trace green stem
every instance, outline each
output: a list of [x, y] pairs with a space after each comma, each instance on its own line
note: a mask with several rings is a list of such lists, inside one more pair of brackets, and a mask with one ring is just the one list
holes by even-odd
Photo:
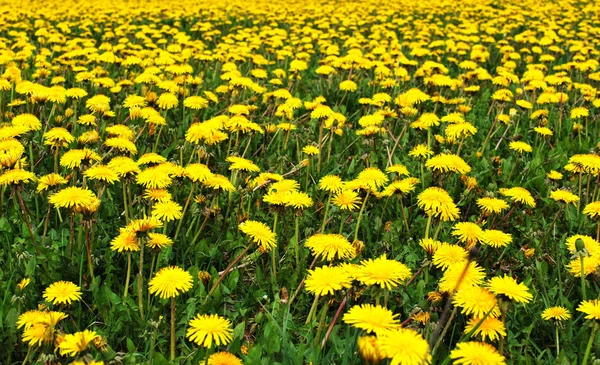
[[428, 219], [427, 221], [425, 235], [425, 239], [428, 239], [429, 237], [429, 233], [432, 219], [432, 215], [428, 215]]
[[74, 235], [75, 237], [74, 230], [75, 223], [74, 218], [75, 212], [71, 211], [69, 215], [70, 220], [70, 224], [69, 243], [69, 260], [73, 259], [72, 258], [72, 254]]
[[457, 307], [454, 307], [448, 320], [445, 325], [432, 350], [431, 354], [434, 356], [444, 337], [457, 312]]
[[557, 325], [555, 325], [556, 345], [556, 355], [557, 359], [559, 357], [560, 349], [559, 334], [559, 330]]
[[54, 153], [54, 173], [58, 173], [58, 159], [59, 149], [60, 148], [56, 147]]
[[198, 216], [194, 216], [192, 219], [191, 223], [189, 225], [187, 231], [186, 229], [185, 237], [189, 237], [193, 229], [196, 225], [197, 220]]
[[128, 294], [128, 289], [130, 280], [131, 268], [131, 255], [130, 251], [127, 255], [127, 269], [126, 280], [125, 285], [123, 298], [127, 298]]
[[323, 220], [321, 227], [320, 232], [323, 233], [326, 225], [328, 213], [330, 205], [331, 195], [332, 195], [331, 192], [329, 192], [325, 207], [325, 210]]
[[585, 353], [583, 358], [582, 365], [586, 365], [588, 363], [588, 359], [591, 351], [592, 345], [594, 341], [596, 333], [598, 329], [598, 325], [594, 323], [594, 326], [587, 345]]
[[321, 315], [319, 321], [318, 327], [317, 328], [317, 332], [315, 338], [315, 344], [316, 346], [319, 342], [320, 337], [322, 332], [325, 325], [325, 321], [326, 317], [329, 307], [329, 301], [326, 301], [324, 306], [322, 309]]
[[123, 196], [124, 208], [125, 219], [127, 224], [129, 223], [129, 212], [127, 199], [126, 182], [127, 181], [123, 181], [122, 184], [122, 192]]
[[495, 305], [494, 307], [490, 308], [485, 314], [471, 330], [462, 337], [459, 341], [460, 342], [465, 342], [469, 341], [472, 336], [489, 316], [496, 307]]
[[333, 130], [331, 130], [331, 132], [329, 134], [328, 148], [327, 153], [327, 161], [329, 161], [331, 155], [332, 147], [333, 135]]
[[432, 133], [431, 128], [428, 128], [427, 131], [427, 145], [430, 150], [431, 147]]
[[464, 135], [463, 137], [462, 137], [457, 150], [456, 155], [459, 156], [465, 139]]
[[23, 361], [22, 364], [23, 365], [25, 365], [28, 361], [31, 354], [32, 348], [32, 346], [28, 346], [28, 350], [26, 356]]
[[357, 222], [355, 229], [354, 237], [354, 241], [356, 241], [358, 237], [358, 233], [361, 221], [365, 207], [367, 203], [368, 199], [370, 195], [370, 191], [368, 191], [366, 196], [364, 200], [358, 215]]
[[[41, 240], [40, 241], [43, 246], [43, 244], [48, 231], [48, 227], [50, 216], [51, 210], [51, 206], [49, 203], [46, 216], [44, 222], [44, 228]], [[0, 203], [1, 205], [1, 200]]]
[[163, 127], [162, 124], [159, 129], [155, 144], [154, 145], [152, 151], [152, 152], [156, 152], [158, 146], [162, 131]]
[[290, 130], [288, 130], [285, 137], [284, 144], [283, 148], [285, 152], [287, 150], [287, 146], [289, 139], [290, 134]]
[[312, 164], [312, 160], [309, 155], [309, 164], [306, 168], [305, 166], [306, 171], [305, 178], [305, 189], [308, 190], [309, 176], [310, 171]]
[[578, 204], [577, 206], [578, 210], [578, 214], [579, 216], [580, 208], [581, 197], [582, 187], [582, 172], [579, 173], [578, 190], [578, 195], [579, 199], [577, 203]]
[[89, 224], [85, 224], [85, 237], [87, 256], [88, 265], [90, 276], [91, 281], [93, 282], [95, 278], [94, 275], [93, 262], [91, 254], [92, 246], [90, 238], [90, 229]]
[[407, 216], [404, 207], [403, 202], [403, 198], [404, 197], [400, 196], [400, 202], [403, 219], [405, 226], [407, 234], [410, 230], [407, 219]]
[[186, 213], [190, 203], [191, 198], [195, 190], [196, 184], [192, 182], [192, 186], [189, 193], [184, 206], [181, 219], [179, 221], [174, 237], [174, 241], [176, 241], [181, 228]]
[[205, 359], [204, 360], [201, 364], [203, 365], [207, 365], [208, 363], [208, 361], [211, 355], [211, 349], [209, 348], [207, 348], [206, 351]]
[[[291, 307], [291, 305], [294, 300], [297, 296], [302, 288], [305, 282], [305, 278], [303, 278], [291, 297], [287, 304], [288, 304], [288, 307]], [[314, 267], [316, 263], [318, 257], [315, 256], [308, 270], [312, 270]]]
[[517, 156], [516, 155], [515, 162], [515, 163], [512, 168], [508, 176], [507, 181], [510, 181], [511, 178], [518, 165], [519, 161], [519, 157]]
[[[501, 310], [501, 319], [502, 323], [506, 329], [506, 310], [504, 307], [503, 303], [502, 302], [500, 306]], [[499, 351], [500, 355], [503, 355], [504, 349], [504, 336], [501, 336], [500, 339], [499, 347]]]
[[316, 309], [318, 303], [319, 297], [319, 295], [315, 295], [313, 302], [306, 320], [305, 324], [309, 324]]
[[481, 149], [480, 152], [483, 153], [491, 136], [493, 130], [498, 120], [499, 119], [495, 118], [491, 126], [485, 139]]
[[299, 268], [300, 266], [300, 259], [299, 240], [299, 216], [300, 215], [296, 214], [295, 221], [295, 247], [296, 267]]
[[[275, 280], [276, 279], [277, 273], [277, 260], [278, 252], [277, 247], [273, 247], [271, 250], [271, 270], [272, 276]], [[276, 235], [276, 231], [278, 219], [278, 212], [276, 211], [275, 210], [274, 215], [273, 231]]]
[[319, 137], [318, 142], [319, 152], [318, 156], [317, 173], [320, 173], [321, 169], [322, 157], [322, 139], [324, 127], [323, 128], [323, 123], [319, 123]]
[[206, 296], [205, 302], [207, 301], [209, 297], [211, 297], [214, 292], [218, 286], [233, 267], [249, 250], [251, 247], [251, 245], [248, 245], [227, 267], [222, 273], [219, 277], [218, 279], [210, 290], [207, 297]]
[[[148, 282], [151, 280], [154, 273], [154, 269], [156, 261], [156, 259], [158, 255], [154, 250], [152, 253], [152, 257], [151, 261], [150, 270], [148, 278]], [[150, 300], [151, 296], [149, 294], [147, 302], [147, 305], [150, 309]]]
[[23, 200], [18, 188], [15, 188], [15, 192], [17, 196], [20, 208], [24, 219], [26, 223], [27, 228], [29, 232], [33, 247], [34, 247], [38, 255], [39, 255], [40, 252], [35, 240], [34, 234], [31, 223], [28, 216]]
[[561, 214], [563, 209], [563, 206], [560, 206], [560, 208], [557, 214], [551, 224], [549, 228], [546, 232], [542, 238], [540, 242], [540, 246], [541, 248], [550, 233], [552, 230], [557, 220]]
[[139, 243], [140, 247], [139, 267], [138, 276], [137, 290], [138, 298], [138, 303], [140, 315], [143, 319], [144, 315], [143, 300], [143, 269], [144, 247], [144, 243], [140, 241]]
[[201, 224], [197, 232], [194, 236], [192, 240], [192, 243], [195, 244], [195, 243], [200, 236], [200, 235], [208, 220], [210, 215], [210, 213], [206, 213], [208, 214], [205, 214], [205, 218]]
[[441, 229], [442, 225], [442, 220], [440, 219], [437, 226], [436, 231], [434, 233], [433, 239], [436, 240], [437, 240], [437, 238]]
[[170, 360], [173, 361], [175, 360], [175, 297], [171, 297], [171, 323], [170, 344]]
[[582, 297], [584, 301], [587, 300], [586, 289], [586, 279], [584, 263], [584, 256], [580, 254], [580, 261], [581, 281], [581, 285]]

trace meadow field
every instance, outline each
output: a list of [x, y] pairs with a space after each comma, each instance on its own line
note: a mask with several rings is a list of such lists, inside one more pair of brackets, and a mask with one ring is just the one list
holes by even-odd
[[22, 0], [0, 3], [0, 364], [80, 365], [163, 364], [407, 365], [600, 364], [600, 94], [600, 4], [590, 0], [475, 0], [315, 1], [251, 0], [95, 1]]

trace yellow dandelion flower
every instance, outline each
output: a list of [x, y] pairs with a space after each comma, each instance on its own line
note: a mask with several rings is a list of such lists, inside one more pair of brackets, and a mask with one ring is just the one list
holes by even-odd
[[549, 321], [549, 320], [560, 321], [567, 320], [571, 318], [571, 314], [569, 310], [565, 308], [560, 306], [558, 306], [554, 307], [546, 308], [541, 314], [542, 319]]
[[67, 187], [55, 193], [49, 197], [49, 202], [57, 207], [63, 208], [67, 208], [82, 209], [94, 205], [97, 201], [96, 195], [90, 190], [77, 187]]
[[208, 365], [243, 365], [242, 361], [239, 358], [232, 354], [227, 352], [217, 352], [213, 354], [208, 358]]
[[337, 192], [335, 196], [331, 200], [331, 202], [342, 210], [346, 210], [351, 211], [358, 209], [359, 205], [361, 201], [359, 194], [352, 190], [344, 189], [346, 190], [341, 190]]
[[203, 315], [199, 314], [189, 322], [189, 326], [186, 333], [186, 337], [191, 341], [203, 347], [212, 348], [213, 344], [217, 346], [226, 345], [233, 339], [233, 331], [231, 328], [231, 323], [228, 319], [215, 315]]
[[389, 290], [398, 286], [411, 276], [411, 271], [407, 266], [400, 262], [387, 259], [385, 254], [375, 259], [368, 259], [361, 262], [359, 267], [355, 273], [355, 277], [358, 281], [367, 286], [376, 285]]
[[71, 282], [67, 281], [59, 281], [50, 285], [44, 290], [43, 297], [46, 300], [55, 304], [69, 304], [69, 305], [73, 302], [80, 300], [82, 295], [80, 287]]
[[433, 263], [436, 267], [440, 268], [445, 269], [454, 264], [466, 261], [468, 257], [468, 253], [463, 247], [456, 245], [445, 243], [441, 243], [443, 244], [438, 245], [432, 257]]
[[475, 317], [468, 320], [465, 327], [464, 334], [469, 333], [474, 330], [473, 335], [476, 336], [480, 336], [484, 342], [487, 338], [492, 341], [496, 341], [502, 337], [506, 337], [507, 333], [503, 322], [497, 318], [493, 317], [481, 318]]
[[276, 235], [266, 224], [256, 221], [248, 220], [239, 224], [239, 229], [244, 233], [248, 235], [254, 243], [256, 243], [261, 247], [262, 251], [266, 252], [270, 250], [276, 246]]
[[449, 194], [443, 189], [436, 187], [429, 187], [418, 195], [418, 206], [426, 212], [429, 216], [439, 217], [444, 221], [452, 221], [457, 219], [460, 213], [459, 209], [454, 203]]
[[439, 291], [450, 293], [472, 286], [476, 286], [481, 284], [485, 277], [484, 269], [480, 267], [474, 262], [466, 261], [462, 262], [451, 264], [444, 273], [439, 283]]
[[80, 353], [86, 350], [89, 344], [99, 336], [94, 331], [88, 330], [83, 331], [65, 335], [58, 346], [59, 351], [62, 356], [75, 356]]
[[324, 190], [328, 192], [335, 193], [340, 192], [343, 188], [344, 184], [342, 180], [339, 176], [335, 175], [326, 175], [319, 180], [318, 188], [321, 190]]
[[482, 318], [487, 315], [492, 317], [496, 317], [500, 315], [500, 309], [498, 306], [498, 302], [495, 296], [488, 289], [477, 286], [470, 286], [458, 290], [453, 297], [453, 304], [456, 306], [461, 308], [461, 313], [474, 316], [472, 317]]
[[501, 199], [488, 197], [484, 197], [477, 200], [477, 204], [484, 213], [489, 214], [495, 213], [497, 214], [502, 212], [510, 207], [507, 202]]
[[497, 295], [502, 296], [516, 302], [521, 303], [528, 303], [533, 299], [533, 295], [529, 292], [529, 288], [525, 285], [517, 282], [514, 278], [507, 276], [502, 277], [495, 277], [489, 280], [487, 284], [488, 289], [493, 293]]
[[491, 246], [495, 248], [504, 247], [512, 242], [512, 235], [501, 231], [492, 229], [482, 231], [481, 241], [483, 244]]
[[344, 314], [343, 319], [344, 322], [369, 333], [379, 334], [400, 327], [400, 322], [398, 318], [399, 314], [394, 314], [388, 309], [378, 305], [364, 304], [362, 305], [356, 305], [351, 308]]
[[450, 352], [450, 356], [454, 364], [473, 365], [506, 365], [505, 359], [494, 347], [486, 343], [470, 341], [472, 342], [462, 342], [458, 343], [455, 349]]
[[354, 247], [351, 244], [345, 237], [339, 234], [319, 234], [321, 233], [310, 236], [305, 242], [305, 246], [310, 249], [313, 255], [322, 259], [326, 259], [328, 261], [332, 261], [336, 259], [342, 260], [347, 259], [352, 259], [356, 254]]
[[565, 190], [555, 190], [550, 193], [550, 198], [556, 201], [563, 202], [567, 204], [573, 204], [579, 201], [579, 197], [576, 195], [572, 193]]
[[390, 364], [397, 365], [415, 365], [426, 364], [431, 361], [431, 356], [429, 353], [429, 346], [426, 340], [418, 333], [412, 329], [404, 328], [398, 328], [393, 330], [387, 331], [378, 336], [378, 346], [384, 358], [392, 359]]
[[148, 284], [150, 294], [157, 295], [162, 299], [175, 297], [190, 290], [192, 286], [193, 282], [192, 276], [186, 271], [176, 266], [169, 266], [171, 267], [166, 267], [158, 271]]
[[313, 270], [308, 270], [308, 274], [305, 283], [305, 287], [307, 291], [316, 295], [319, 296], [327, 295], [351, 286], [352, 279], [349, 272], [342, 267], [322, 266], [324, 267], [319, 267]]
[[152, 216], [157, 218], [162, 221], [167, 222], [175, 220], [181, 219], [183, 215], [182, 212], [182, 207], [178, 203], [171, 201], [166, 201], [162, 202], [158, 202], [152, 206]]

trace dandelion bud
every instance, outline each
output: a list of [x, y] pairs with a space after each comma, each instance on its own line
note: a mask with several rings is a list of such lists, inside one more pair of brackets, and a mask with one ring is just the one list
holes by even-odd
[[205, 271], [199, 271], [197, 275], [198, 275], [198, 279], [204, 283], [205, 285], [209, 283], [211, 279], [211, 275], [209, 272]]
[[585, 244], [583, 240], [580, 238], [578, 238], [575, 243], [576, 250], [580, 252], [584, 252], [586, 248], [585, 249]]
[[393, 221], [387, 221], [384, 226], [384, 230], [385, 232], [389, 232], [391, 230], [392, 222]]
[[364, 245], [363, 241], [359, 240], [355, 240], [352, 242], [352, 246], [354, 247], [357, 256], [361, 254], [364, 250], [365, 245]]
[[206, 202], [207, 199], [205, 195], [200, 194], [196, 196], [194, 200], [197, 204], [201, 204], [205, 202]]
[[265, 127], [267, 133], [274, 133], [277, 129], [276, 125], [271, 123], [267, 125], [266, 128]]
[[443, 298], [441, 293], [433, 291], [428, 293], [427, 296], [428, 301], [430, 301], [432, 305], [433, 305], [437, 304], [441, 302]]
[[534, 255], [535, 251], [535, 249], [533, 248], [528, 248], [530, 249], [526, 249], [524, 252], [526, 258], [530, 258]]
[[102, 352], [106, 352], [108, 346], [106, 341], [103, 337], [99, 336], [97, 336], [97, 337], [93, 339], [93, 343], [98, 350]]
[[428, 323], [430, 319], [430, 315], [429, 312], [420, 311], [420, 312], [414, 314], [410, 317], [412, 320], [424, 325]]
[[29, 278], [24, 278], [17, 284], [17, 288], [18, 287], [20, 291], [23, 291], [25, 287], [27, 287], [31, 281]]
[[474, 246], [470, 248], [469, 253], [469, 259], [471, 260], [475, 260], [477, 257], [479, 253], [479, 248], [476, 246]]
[[148, 92], [146, 95], [146, 100], [148, 103], [152, 103], [158, 99], [157, 94], [154, 92]]
[[458, 107], [458, 111], [461, 113], [465, 114], [469, 112], [472, 108], [470, 106], [466, 105], [459, 105]]
[[378, 364], [382, 360], [382, 356], [379, 350], [377, 342], [377, 338], [374, 336], [363, 336], [359, 337], [357, 342], [361, 358], [368, 364]]

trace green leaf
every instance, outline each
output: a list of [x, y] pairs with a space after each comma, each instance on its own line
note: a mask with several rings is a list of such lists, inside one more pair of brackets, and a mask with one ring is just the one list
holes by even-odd
[[132, 340], [129, 338], [127, 338], [126, 343], [127, 349], [129, 353], [133, 353], [136, 352], [136, 347]]

